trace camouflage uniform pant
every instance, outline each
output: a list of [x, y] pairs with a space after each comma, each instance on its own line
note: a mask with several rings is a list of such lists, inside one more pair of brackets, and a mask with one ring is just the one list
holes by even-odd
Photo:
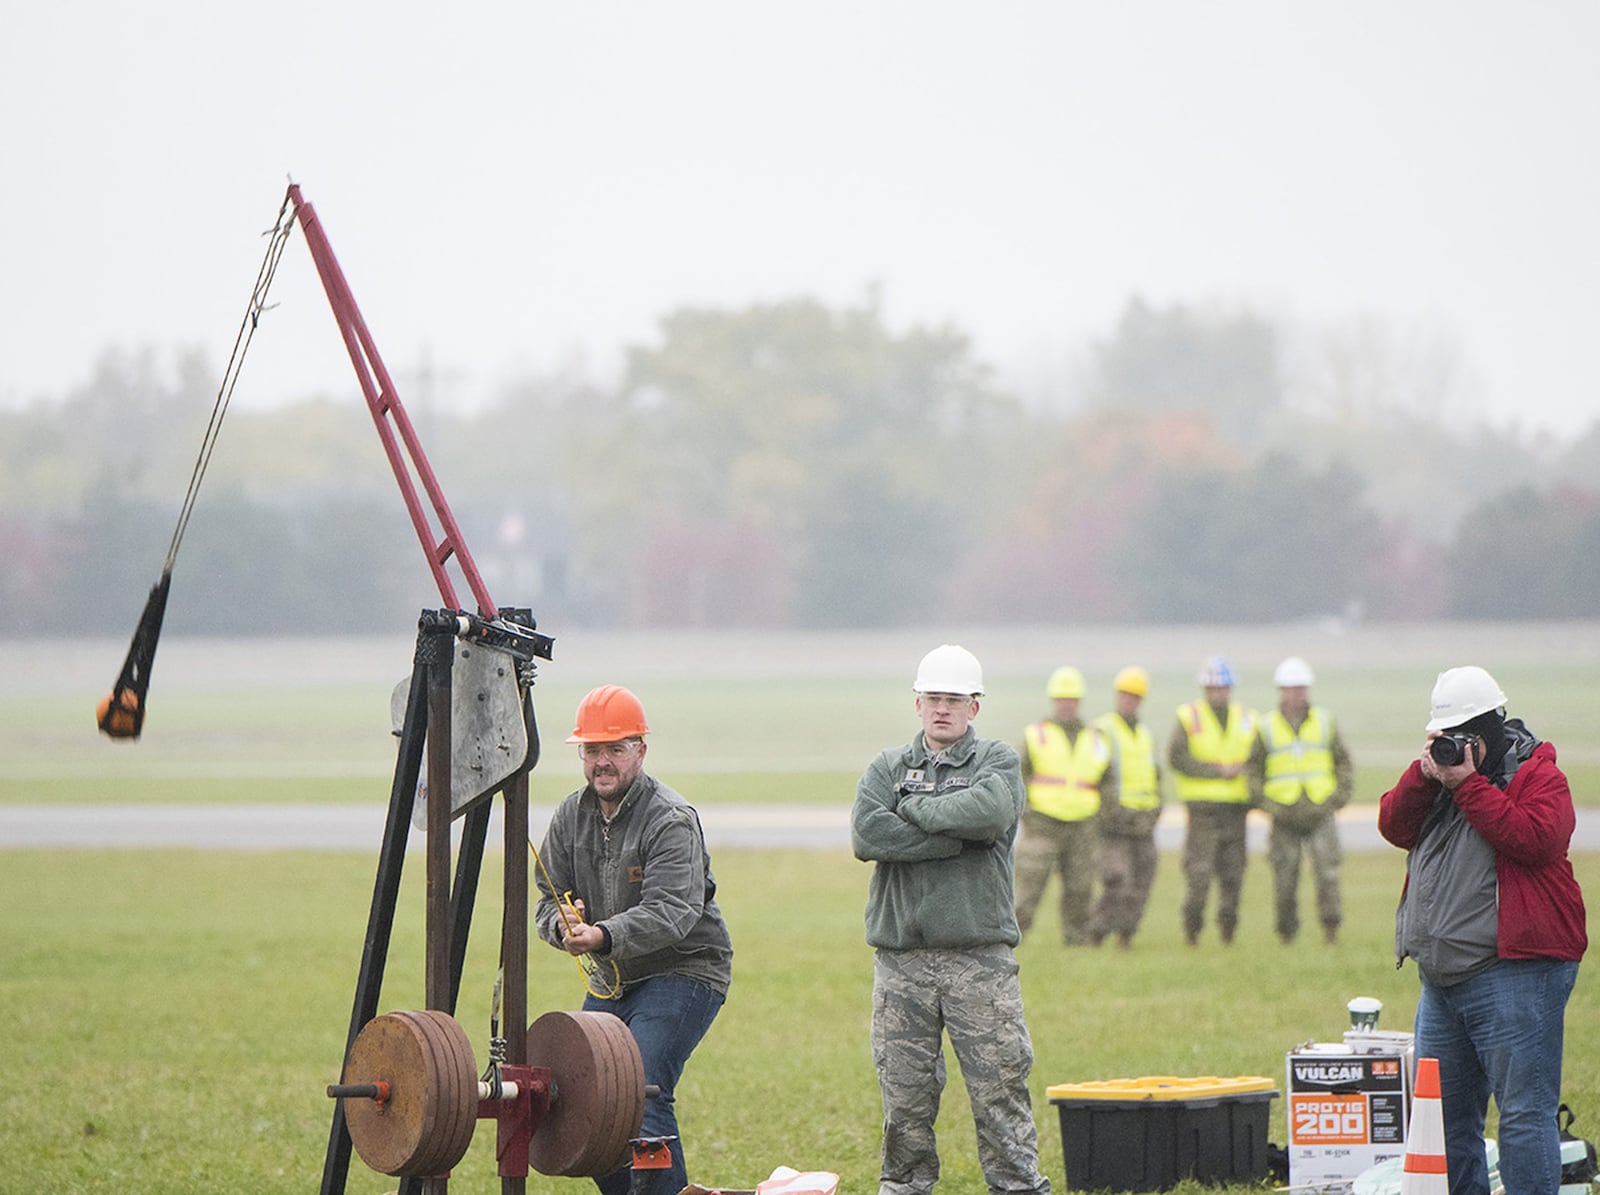
[[947, 1076], [941, 1036], [947, 1032], [964, 1079], [976, 1127], [979, 1160], [990, 1192], [1049, 1194], [1051, 1184], [1038, 1170], [1037, 1137], [1028, 1085], [1034, 1055], [1025, 1022], [1015, 952], [1003, 944], [965, 950], [878, 950], [875, 957], [871, 1043], [883, 1097], [884, 1125], [880, 1195], [929, 1195], [940, 1173], [934, 1125]]
[[1298, 887], [1303, 852], [1310, 857], [1319, 919], [1325, 930], [1337, 930], [1342, 921], [1342, 904], [1340, 884], [1342, 849], [1335, 816], [1331, 811], [1310, 825], [1295, 824], [1283, 819], [1274, 820], [1269, 836], [1268, 853], [1274, 875], [1276, 930], [1284, 938], [1293, 937], [1299, 930]]
[[1101, 861], [1102, 893], [1094, 918], [1094, 933], [1097, 941], [1113, 934], [1123, 945], [1130, 941], [1141, 922], [1156, 871], [1158, 854], [1153, 838], [1106, 834], [1101, 837]]
[[1182, 857], [1186, 889], [1181, 911], [1185, 939], [1193, 944], [1201, 931], [1211, 882], [1215, 880], [1218, 892], [1216, 921], [1223, 940], [1231, 941], [1237, 928], [1239, 901], [1246, 864], [1246, 821], [1248, 808], [1245, 804], [1194, 802], [1187, 805], [1187, 828]]
[[1060, 929], [1065, 945], [1081, 945], [1090, 942], [1093, 925], [1093, 887], [1100, 870], [1100, 838], [1095, 820], [1064, 822], [1031, 808], [1024, 810], [1015, 853], [1015, 911], [1020, 930], [1026, 935], [1053, 870], [1061, 876]]

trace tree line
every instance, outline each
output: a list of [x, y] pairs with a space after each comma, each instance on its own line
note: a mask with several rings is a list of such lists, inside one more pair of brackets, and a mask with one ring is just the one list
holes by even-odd
[[[1030, 402], [1005, 388], [957, 326], [890, 329], [874, 301], [839, 308], [799, 299], [735, 309], [684, 308], [664, 316], [652, 343], [633, 346], [614, 384], [575, 373], [520, 378], [478, 412], [429, 411], [427, 451], [494, 597], [565, 625], [823, 627], [966, 623], [1257, 622], [1317, 618], [1587, 618], [1600, 580], [1600, 427], [1565, 445], [1462, 419], [1447, 368], [1418, 369], [1369, 327], [1295, 358], [1280, 327], [1249, 311], [1131, 301], [1110, 333], [1089, 346], [1070, 399]], [[388, 632], [439, 601], [353, 380], [344, 399], [302, 399], [228, 415], [174, 573], [170, 633]], [[203, 354], [180, 354], [171, 365], [149, 350], [107, 353], [71, 392], [0, 416], [0, 634], [121, 633], [131, 626], [163, 559], [217, 385]]]

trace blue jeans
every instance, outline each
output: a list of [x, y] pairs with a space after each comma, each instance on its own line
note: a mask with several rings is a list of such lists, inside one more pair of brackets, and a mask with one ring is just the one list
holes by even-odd
[[1486, 1195], [1490, 1192], [1483, 1138], [1488, 1100], [1492, 1093], [1499, 1112], [1499, 1172], [1506, 1191], [1523, 1195], [1555, 1195], [1559, 1185], [1560, 1163], [1556, 1114], [1560, 1100], [1565, 1008], [1579, 969], [1575, 960], [1501, 960], [1488, 970], [1456, 985], [1441, 987], [1423, 981], [1415, 1022], [1416, 1056], [1438, 1058], [1450, 1195]]
[[[629, 986], [616, 1001], [587, 996], [583, 1011], [612, 1013], [624, 1021], [640, 1049], [646, 1083], [657, 1086], [660, 1094], [646, 1099], [640, 1136], [650, 1138], [674, 1137], [670, 1145], [672, 1168], [657, 1172], [647, 1195], [676, 1195], [687, 1183], [687, 1168], [674, 1110], [674, 1090], [690, 1054], [711, 1026], [725, 999], [723, 992], [684, 976], [662, 975]], [[603, 1195], [630, 1195], [631, 1166], [595, 1179]]]

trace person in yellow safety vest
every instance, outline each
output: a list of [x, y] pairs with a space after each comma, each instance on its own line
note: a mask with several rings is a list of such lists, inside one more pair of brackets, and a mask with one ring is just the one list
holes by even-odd
[[1305, 660], [1289, 656], [1278, 665], [1273, 678], [1280, 695], [1278, 708], [1260, 718], [1259, 736], [1247, 769], [1254, 803], [1273, 817], [1267, 852], [1274, 873], [1275, 929], [1285, 945], [1293, 941], [1299, 930], [1298, 885], [1303, 853], [1310, 856], [1318, 913], [1326, 943], [1336, 943], [1342, 918], [1340, 871], [1342, 856], [1336, 814], [1353, 794], [1353, 765], [1331, 713], [1310, 703], [1310, 687], [1315, 677]]
[[1161, 804], [1160, 780], [1161, 771], [1154, 740], [1148, 726], [1139, 720], [1139, 709], [1148, 692], [1149, 676], [1141, 667], [1129, 666], [1119, 671], [1114, 679], [1114, 710], [1092, 723], [1106, 735], [1112, 754], [1111, 770], [1116, 775], [1115, 798], [1103, 797], [1099, 818], [1102, 892], [1094, 917], [1093, 939], [1097, 945], [1113, 934], [1122, 949], [1128, 949], [1141, 921], [1155, 875], [1158, 856], [1154, 835]]
[[1053, 716], [1027, 726], [1021, 765], [1028, 796], [1015, 853], [1015, 911], [1021, 933], [1027, 932], [1053, 870], [1061, 873], [1060, 930], [1066, 946], [1092, 943], [1094, 885], [1101, 866], [1097, 820], [1103, 801], [1115, 797], [1115, 774], [1110, 770], [1111, 751], [1103, 731], [1084, 725], [1078, 711], [1084, 692], [1083, 676], [1075, 667], [1060, 667], [1050, 677], [1046, 691], [1053, 704]]
[[1196, 681], [1204, 689], [1204, 699], [1180, 705], [1168, 746], [1168, 762], [1174, 776], [1176, 794], [1187, 810], [1187, 826], [1182, 856], [1186, 890], [1181, 910], [1184, 938], [1190, 946], [1197, 944], [1212, 880], [1218, 889], [1217, 924], [1223, 944], [1232, 943], [1237, 928], [1239, 903], [1246, 863], [1246, 822], [1251, 800], [1245, 768], [1257, 738], [1255, 716], [1230, 699], [1235, 678], [1227, 659], [1213, 656], [1202, 663]]

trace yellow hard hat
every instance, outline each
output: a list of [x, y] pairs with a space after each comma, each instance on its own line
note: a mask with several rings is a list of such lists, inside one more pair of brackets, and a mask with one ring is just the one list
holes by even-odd
[[1129, 666], [1119, 670], [1114, 679], [1114, 690], [1128, 693], [1142, 698], [1147, 695], [1149, 686], [1148, 672], [1137, 666]]
[[1063, 666], [1053, 672], [1047, 684], [1047, 696], [1053, 699], [1080, 698], [1084, 697], [1084, 680], [1080, 671], [1070, 666]]

